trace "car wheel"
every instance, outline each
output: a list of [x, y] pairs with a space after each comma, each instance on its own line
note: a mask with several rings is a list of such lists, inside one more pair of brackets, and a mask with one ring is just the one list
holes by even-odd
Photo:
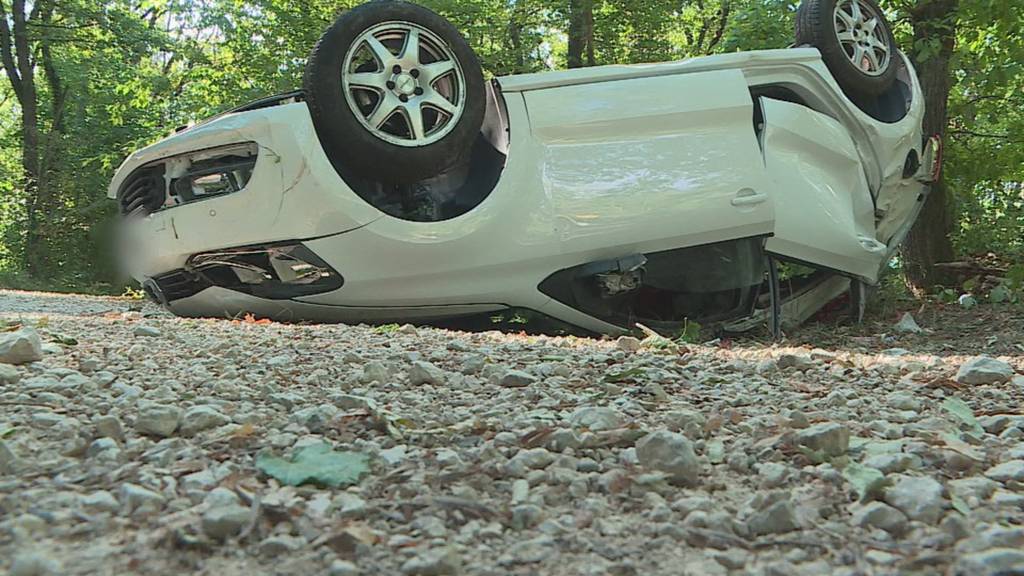
[[465, 39], [444, 18], [421, 6], [404, 1], [378, 0], [348, 10], [323, 34], [310, 55], [304, 78], [305, 96], [318, 137], [328, 157], [339, 171], [341, 166], [367, 178], [389, 183], [406, 184], [432, 177], [459, 162], [469, 152], [481, 127], [486, 105], [484, 81], [479, 63]]
[[876, 96], [888, 90], [896, 78], [898, 53], [890, 26], [875, 0], [804, 0], [798, 10], [796, 22], [796, 39], [798, 45], [807, 44], [818, 48], [826, 65], [840, 86], [851, 96]]

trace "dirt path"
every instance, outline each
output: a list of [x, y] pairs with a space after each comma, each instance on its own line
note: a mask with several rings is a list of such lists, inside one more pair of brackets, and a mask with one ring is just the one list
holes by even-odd
[[[0, 366], [0, 567], [16, 575], [233, 574], [495, 575], [516, 574], [616, 575], [741, 574], [1001, 574], [1024, 570], [1024, 312], [1004, 307], [912, 309], [925, 334], [895, 334], [892, 317], [854, 328], [829, 322], [802, 328], [782, 346], [743, 340], [663, 351], [636, 343], [408, 328], [385, 330], [362, 326], [304, 326], [175, 318], [128, 300], [0, 291], [0, 345], [33, 327], [46, 348], [41, 361]], [[351, 486], [285, 485], [267, 473], [340, 482], [362, 462], [357, 456], [332, 469], [321, 449], [365, 455], [368, 469]], [[994, 357], [957, 378], [961, 366], [981, 353]], [[268, 458], [303, 454], [307, 470]]]

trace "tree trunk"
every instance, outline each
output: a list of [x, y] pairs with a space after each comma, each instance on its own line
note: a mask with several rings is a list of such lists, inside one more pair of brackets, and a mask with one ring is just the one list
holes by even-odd
[[53, 107], [52, 126], [46, 144], [41, 136], [38, 96], [35, 74], [36, 62], [34, 58], [36, 51], [29, 34], [29, 24], [40, 18], [45, 24], [50, 22], [54, 6], [53, 1], [37, 0], [27, 12], [25, 0], [13, 0], [9, 23], [4, 2], [0, 1], [0, 59], [21, 108], [21, 130], [23, 186], [26, 200], [26, 227], [22, 261], [27, 272], [35, 278], [47, 274], [47, 245], [46, 226], [51, 199], [51, 191], [46, 183], [47, 159], [54, 155], [52, 139], [58, 138], [63, 128], [63, 114], [64, 92], [50, 53], [49, 41], [45, 34], [36, 43], [44, 58], [44, 69], [50, 88], [56, 93], [51, 95]]
[[[957, 0], [921, 0], [910, 13], [916, 46], [938, 43], [938, 52], [929, 51], [927, 58], [921, 59], [916, 52], [913, 57], [924, 96], [925, 110], [923, 129], [925, 135], [945, 135], [948, 120], [947, 105], [953, 81], [949, 63], [955, 46]], [[953, 230], [953, 218], [950, 210], [948, 190], [941, 177], [933, 186], [917, 221], [901, 247], [904, 276], [909, 286], [917, 292], [947, 281], [948, 275], [943, 269], [934, 267], [936, 263], [954, 260], [954, 252], [950, 237]]]
[[593, 34], [593, 0], [570, 0], [570, 18], [568, 36], [567, 61], [569, 68], [576, 68], [594, 65]]

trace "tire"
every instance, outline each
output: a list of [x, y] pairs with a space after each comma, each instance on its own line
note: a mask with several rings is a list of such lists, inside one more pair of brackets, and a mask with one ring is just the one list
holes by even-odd
[[[804, 0], [798, 8], [795, 33], [797, 45], [809, 45], [818, 48], [826, 65], [842, 89], [852, 98], [877, 96], [888, 90], [895, 81], [899, 56], [890, 26], [875, 0]], [[854, 30], [841, 30], [850, 20], [850, 14], [861, 15], [863, 19], [853, 18]], [[859, 48], [865, 50], [859, 59], [863, 67], [859, 67], [853, 62]], [[841, 43], [839, 33], [851, 32], [854, 36]], [[876, 20], [874, 29], [868, 29], [864, 25], [872, 19]], [[843, 16], [837, 10], [837, 4], [843, 8]], [[882, 51], [880, 44], [884, 44], [886, 51]]]
[[[481, 127], [486, 106], [485, 87], [480, 64], [467, 42], [447, 20], [420, 5], [395, 0], [378, 0], [358, 6], [342, 14], [320, 38], [309, 57], [304, 76], [305, 97], [321, 146], [339, 173], [352, 172], [365, 178], [391, 184], [408, 184], [433, 177], [463, 160], [471, 149]], [[408, 43], [415, 33], [417, 50], [408, 51]]]

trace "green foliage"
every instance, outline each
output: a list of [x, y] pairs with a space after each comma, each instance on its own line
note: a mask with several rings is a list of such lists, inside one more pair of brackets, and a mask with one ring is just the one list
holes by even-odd
[[[32, 28], [33, 55], [41, 59], [39, 46], [46, 41], [62, 89], [57, 95], [36, 66], [41, 136], [46, 145], [45, 205], [36, 228], [44, 242], [40, 252], [44, 268], [26, 275], [29, 210], [35, 195], [22, 170], [21, 110], [7, 79], [0, 77], [0, 286], [59, 289], [120, 294], [128, 283], [113, 263], [116, 208], [104, 195], [113, 172], [127, 154], [172, 132], [175, 127], [199, 120], [252, 99], [299, 87], [307, 54], [323, 30], [342, 12], [362, 0], [55, 0], [51, 26]], [[1024, 254], [1024, 98], [1024, 0], [961, 0], [944, 25], [958, 25], [945, 169], [959, 219], [954, 242], [963, 253], [995, 252], [1020, 261]], [[791, 43], [797, 0], [593, 0], [593, 45], [596, 64], [652, 62], [721, 52], [784, 47]], [[420, 0], [452, 21], [471, 43], [488, 75], [496, 76], [565, 67], [569, 0]], [[882, 0], [903, 44], [925, 59], [938, 48], [929, 39], [914, 42], [907, 15], [928, 0]], [[993, 299], [1018, 300], [1022, 284], [1008, 282]], [[692, 341], [694, 334], [684, 334], [681, 341]], [[517, 325], [530, 316], [511, 319]]]
[[952, 416], [961, 424], [969, 428], [972, 432], [980, 437], [985, 431], [977, 421], [971, 408], [962, 400], [958, 398], [947, 398], [941, 403], [941, 408]]
[[256, 466], [259, 470], [285, 484], [295, 486], [310, 483], [335, 488], [356, 483], [368, 470], [368, 458], [358, 453], [334, 451], [328, 443], [322, 443], [306, 446], [297, 450], [290, 460], [263, 454], [257, 457]]
[[702, 325], [688, 319], [684, 319], [684, 325], [677, 335], [675, 341], [680, 344], [695, 344], [700, 342]]

